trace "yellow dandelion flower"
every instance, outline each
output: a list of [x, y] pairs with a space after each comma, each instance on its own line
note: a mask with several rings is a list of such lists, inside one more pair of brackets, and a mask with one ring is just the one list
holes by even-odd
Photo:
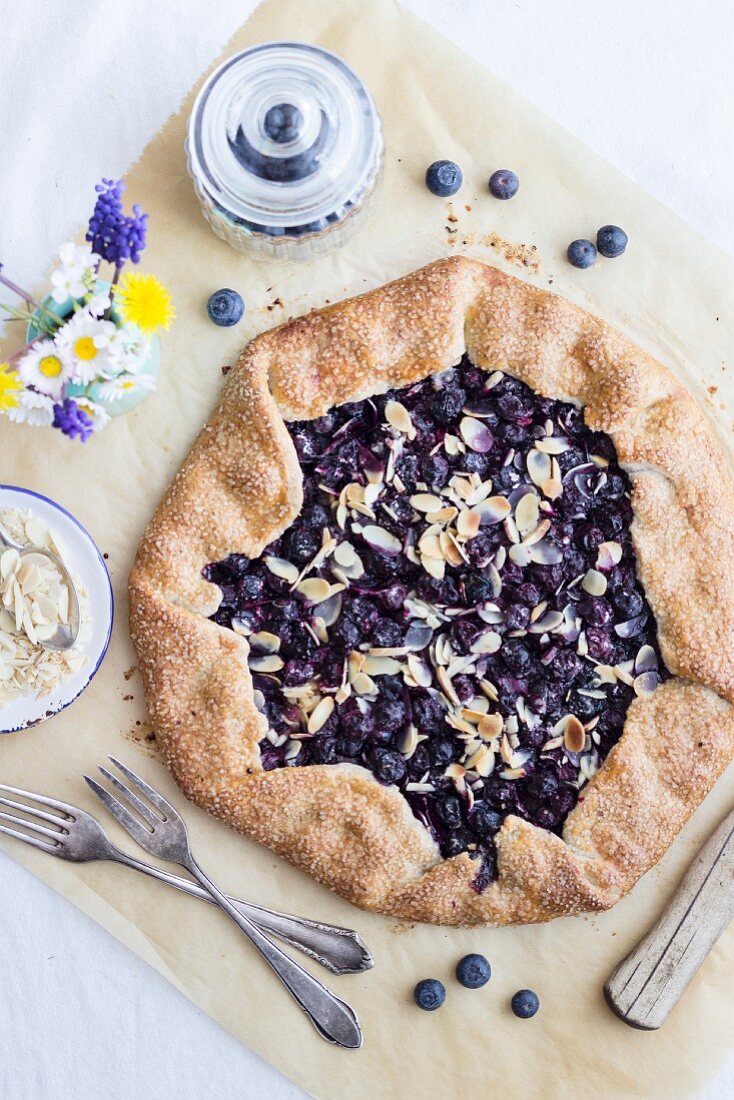
[[159, 328], [168, 329], [175, 313], [169, 293], [153, 275], [141, 274], [130, 271], [124, 274], [119, 284], [114, 287], [115, 301], [121, 315], [126, 322], [135, 323], [144, 335], [149, 335]]
[[18, 397], [24, 388], [17, 371], [11, 368], [10, 364], [4, 363], [0, 363], [0, 412], [6, 412], [19, 406], [19, 402]]

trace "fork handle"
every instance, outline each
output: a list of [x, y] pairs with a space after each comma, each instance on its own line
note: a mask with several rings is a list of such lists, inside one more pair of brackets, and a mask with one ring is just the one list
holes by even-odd
[[[336, 975], [364, 972], [374, 965], [372, 957], [358, 933], [349, 929], [267, 909], [227, 895], [229, 901], [245, 917], [262, 930], [274, 934], [293, 947], [301, 951]], [[179, 890], [212, 904], [216, 904], [210, 893], [197, 884], [120, 852], [116, 861], [166, 883]]]
[[359, 1048], [362, 1043], [362, 1033], [357, 1017], [351, 1008], [266, 937], [251, 920], [240, 912], [209, 878], [190, 853], [182, 864], [249, 938], [278, 976], [281, 981], [310, 1019], [322, 1037], [338, 1046], [353, 1049]]

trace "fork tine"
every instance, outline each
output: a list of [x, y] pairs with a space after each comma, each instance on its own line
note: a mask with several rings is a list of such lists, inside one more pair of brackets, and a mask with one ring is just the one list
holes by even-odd
[[0, 783], [0, 791], [4, 791], [11, 794], [18, 795], [22, 797], [60, 811], [71, 817], [78, 813], [78, 809], [71, 805], [52, 798], [8, 785]]
[[149, 800], [163, 815], [164, 819], [167, 817], [178, 818], [177, 812], [174, 808], [163, 796], [129, 768], [116, 758], [109, 756], [110, 761], [132, 782], [137, 785], [138, 789], [144, 793]]
[[63, 834], [55, 830], [54, 831], [32, 821], [11, 815], [0, 811], [0, 819], [14, 825], [18, 825], [52, 839], [59, 843], [63, 842]]
[[109, 792], [93, 778], [85, 774], [84, 779], [88, 785], [115, 818], [139, 844], [144, 847], [150, 842], [151, 831], [141, 825], [125, 807]]
[[112, 773], [102, 765], [98, 765], [98, 769], [103, 776], [110, 782], [150, 826], [154, 828], [156, 823], [160, 823], [160, 818], [147, 806]]
[[20, 832], [0, 824], [0, 833], [13, 837], [50, 854], [59, 855], [59, 850], [56, 845], [49, 844], [33, 837], [26, 833]]
[[53, 824], [64, 825], [70, 825], [69, 818], [56, 817], [29, 804], [19, 802], [0, 796], [0, 804], [8, 808], [22, 811], [42, 820]]

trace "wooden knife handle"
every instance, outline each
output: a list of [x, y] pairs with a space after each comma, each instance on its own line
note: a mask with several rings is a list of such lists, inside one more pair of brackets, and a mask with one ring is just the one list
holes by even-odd
[[654, 1030], [662, 1025], [718, 938], [734, 915], [734, 811], [732, 811], [710, 836], [696, 857], [663, 915], [652, 929], [617, 967], [603, 989], [609, 1007], [624, 1021], [637, 1029]]

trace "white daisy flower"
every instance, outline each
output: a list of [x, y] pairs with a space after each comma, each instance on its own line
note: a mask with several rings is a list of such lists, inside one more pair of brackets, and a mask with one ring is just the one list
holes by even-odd
[[53, 407], [54, 403], [52, 398], [40, 393], [25, 389], [19, 396], [19, 402], [18, 406], [9, 410], [7, 414], [12, 422], [26, 423], [32, 426], [48, 427], [52, 425], [54, 417]]
[[52, 286], [52, 298], [61, 305], [69, 298], [77, 299], [83, 297], [93, 285], [100, 257], [92, 251], [89, 245], [78, 245], [71, 240], [60, 247], [59, 254], [61, 266], [52, 272], [50, 279]]
[[116, 330], [113, 322], [95, 318], [83, 310], [73, 315], [56, 334], [54, 339], [59, 355], [68, 360], [72, 366], [70, 376], [73, 381], [86, 385], [106, 371], [109, 359], [109, 343]]
[[101, 399], [107, 401], [115, 401], [141, 389], [151, 391], [156, 388], [156, 381], [154, 377], [144, 374], [135, 375], [127, 373], [123, 373], [98, 385], [97, 391]]
[[117, 372], [124, 371], [128, 373], [137, 375], [150, 354], [150, 340], [142, 334], [137, 325], [129, 323], [125, 323], [118, 327], [109, 344], [109, 354], [110, 368]]
[[25, 386], [32, 386], [37, 390], [51, 397], [58, 398], [69, 375], [69, 364], [51, 339], [44, 339], [31, 347], [20, 362], [17, 369]]
[[102, 429], [110, 422], [111, 418], [105, 409], [100, 405], [92, 401], [84, 395], [78, 395], [73, 398], [76, 403], [78, 408], [89, 416], [92, 422], [93, 430], [96, 432]]
[[86, 304], [84, 308], [90, 315], [96, 318], [101, 317], [111, 304], [111, 300], [109, 296], [106, 292], [100, 292], [92, 296]]

